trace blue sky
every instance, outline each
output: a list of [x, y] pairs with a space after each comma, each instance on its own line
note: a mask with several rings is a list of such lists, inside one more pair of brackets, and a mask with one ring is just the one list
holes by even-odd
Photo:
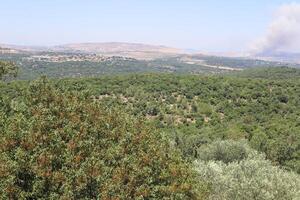
[[159, 44], [176, 47], [196, 49], [206, 51], [239, 51], [247, 49], [251, 42], [265, 33], [272, 19], [274, 10], [283, 4], [293, 2], [300, 3], [300, 0], [289, 1], [285, 0], [146, 0], [25, 0], [0, 0], [1, 9], [0, 16], [0, 43], [31, 45], [53, 45], [80, 42], [109, 42], [113, 41], [124, 42], [132, 42], [152, 44]]

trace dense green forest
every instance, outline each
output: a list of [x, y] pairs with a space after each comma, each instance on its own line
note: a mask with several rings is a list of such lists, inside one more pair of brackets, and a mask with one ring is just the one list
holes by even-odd
[[244, 71], [235, 73], [231, 73], [228, 75], [231, 75], [246, 78], [253, 78], [272, 79], [299, 79], [300, 77], [300, 69], [295, 68], [283, 67], [263, 67], [265, 68], [261, 68], [245, 69]]
[[195, 151], [189, 147], [199, 147], [203, 144], [218, 139], [247, 139], [253, 148], [266, 154], [267, 158], [284, 167], [300, 173], [299, 152], [299, 144], [300, 88], [300, 79], [282, 80], [255, 79], [230, 77], [187, 75], [150, 74], [146, 75], [134, 75], [106, 77], [91, 79], [75, 79], [63, 80], [56, 82], [57, 87], [65, 86], [61, 90], [76, 90], [82, 92], [89, 92], [91, 97], [94, 101], [99, 101], [107, 107], [120, 107], [135, 116], [143, 117], [170, 136], [179, 139], [178, 144], [188, 156], [197, 157]]
[[[298, 199], [300, 195], [300, 85], [299, 70], [288, 68], [266, 68], [222, 75], [195, 75], [159, 73], [116, 75], [87, 78], [48, 79], [43, 77], [33, 81], [13, 81], [0, 83], [0, 186], [2, 199], [184, 199], [283, 199]], [[7, 80], [3, 75], [15, 70], [9, 63], [4, 63], [0, 77]]]
[[[95, 61], [95, 58], [101, 58], [101, 55], [68, 53], [44, 52], [34, 53], [24, 52], [22, 53], [0, 53], [0, 60], [7, 60], [18, 64], [19, 70], [18, 79], [27, 80], [35, 79], [43, 75], [53, 78], [82, 77], [96, 77], [105, 75], [109, 75], [137, 73], [160, 73], [193, 74], [218, 74], [252, 68], [257, 68], [264, 67], [279, 67], [284, 66], [288, 67], [299, 68], [300, 64], [295, 64], [275, 62], [251, 59], [218, 57], [214, 56], [196, 55], [182, 55], [150, 60], [139, 60], [131, 58], [112, 56], [114, 57], [103, 57], [103, 60], [99, 60]], [[66, 58], [80, 58], [84, 60], [70, 60]], [[87, 57], [90, 59], [85, 60], [83, 59]]]

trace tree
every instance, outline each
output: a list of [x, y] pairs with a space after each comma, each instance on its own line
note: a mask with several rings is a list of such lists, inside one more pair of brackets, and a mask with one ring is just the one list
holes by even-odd
[[11, 76], [16, 77], [17, 75], [18, 70], [17, 66], [13, 63], [12, 62], [0, 61], [0, 79], [2, 79], [6, 76]]
[[83, 95], [70, 92], [61, 92], [50, 84], [45, 78], [40, 81], [34, 82], [13, 104], [11, 113], [4, 122], [0, 144], [0, 199], [146, 199], [201, 199], [193, 170], [187, 165], [162, 136], [151, 127], [143, 124], [141, 120], [132, 118], [120, 110], [107, 109], [102, 107], [99, 103], [86, 99]]
[[278, 167], [273, 165], [271, 161], [265, 159], [264, 155], [257, 152], [249, 147], [244, 141], [240, 142], [230, 141], [217, 141], [202, 149], [202, 155], [195, 162], [196, 168], [201, 178], [210, 182], [211, 188], [211, 193], [208, 199], [215, 200], [238, 200], [242, 199], [269, 200], [275, 199], [282, 200], [294, 200], [299, 199], [300, 191], [300, 178], [298, 174], [286, 171]]

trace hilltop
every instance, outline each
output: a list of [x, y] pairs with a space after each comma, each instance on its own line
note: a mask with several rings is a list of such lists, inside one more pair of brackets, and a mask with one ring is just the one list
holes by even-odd
[[129, 57], [146, 60], [160, 58], [168, 56], [175, 56], [184, 53], [184, 50], [179, 49], [160, 45], [153, 45], [134, 43], [110, 42], [105, 43], [77, 43], [61, 45], [53, 46], [24, 46], [14, 45], [0, 44], [0, 46], [7, 48], [24, 51], [37, 53], [38, 52], [45, 52], [76, 53], [95, 54], [99, 54], [109, 56], [118, 56]]
[[14, 49], [2, 47], [0, 45], [0, 53], [3, 54], [8, 54], [19, 53], [19, 51]]
[[43, 52], [78, 54], [94, 54], [111, 57], [112, 56], [128, 57], [140, 60], [151, 60], [164, 58], [169, 57], [173, 57], [184, 56], [188, 55], [193, 57], [198, 56], [202, 57], [207, 56], [215, 57], [227, 60], [233, 59], [242, 60], [262, 60], [266, 62], [272, 62], [283, 63], [279, 65], [290, 65], [288, 64], [299, 65], [300, 63], [300, 53], [278, 52], [273, 52], [256, 54], [252, 54], [244, 52], [222, 52], [224, 53], [216, 52], [204, 52], [197, 50], [193, 50], [176, 48], [162, 45], [154, 45], [138, 43], [114, 42], [102, 42], [104, 43], [96, 42], [91, 42], [89, 43], [74, 43], [50, 46], [32, 46], [20, 45], [0, 44], [0, 49], [10, 49], [11, 52], [0, 52], [1, 53], [28, 53], [35, 54]]

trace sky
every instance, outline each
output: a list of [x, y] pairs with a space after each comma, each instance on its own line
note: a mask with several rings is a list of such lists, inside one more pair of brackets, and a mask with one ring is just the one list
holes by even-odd
[[[220, 52], [245, 51], [249, 49], [267, 49], [267, 42], [272, 39], [270, 26], [274, 23], [274, 13], [284, 5], [300, 5], [300, 0], [289, 1], [285, 0], [25, 0], [0, 0], [0, 43], [23, 45], [54, 45], [85, 42], [129, 42], [171, 46], [179, 48], [200, 50], [208, 52]], [[299, 10], [295, 10], [296, 15]]]

